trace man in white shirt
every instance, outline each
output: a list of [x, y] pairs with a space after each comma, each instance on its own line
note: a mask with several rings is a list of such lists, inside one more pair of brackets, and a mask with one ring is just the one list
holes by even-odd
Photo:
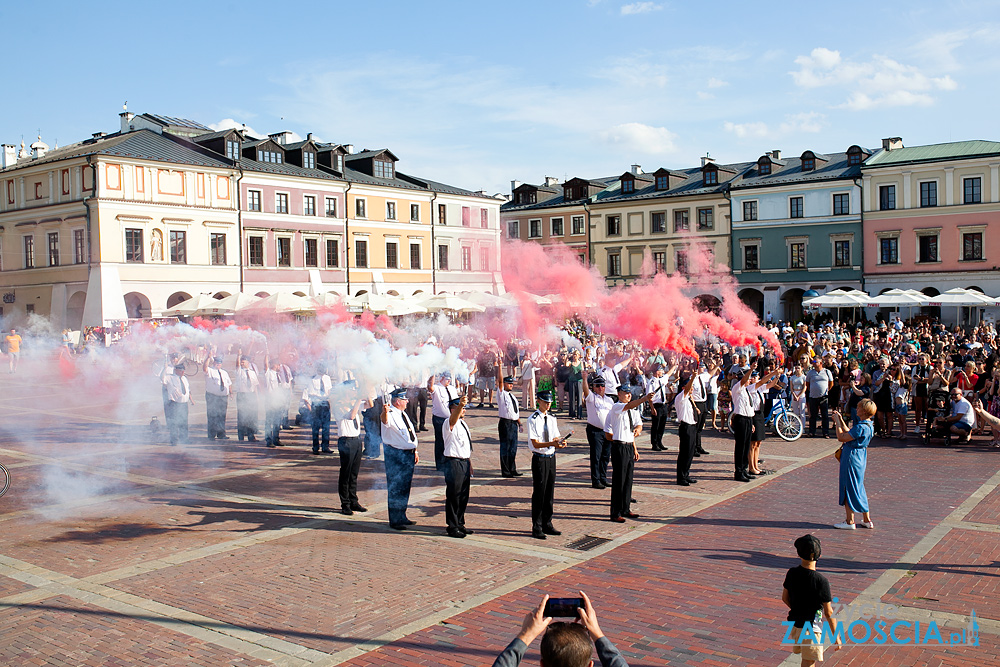
[[407, 404], [406, 389], [402, 388], [393, 391], [390, 396], [391, 404], [387, 403], [382, 407], [381, 424], [381, 438], [384, 445], [384, 463], [387, 485], [389, 524], [393, 529], [402, 530], [415, 523], [407, 518], [406, 514], [415, 465], [419, 462], [416, 431], [405, 410]]
[[251, 364], [250, 359], [241, 353], [238, 357], [238, 367], [232, 389], [237, 395], [237, 429], [239, 441], [243, 441], [245, 436], [249, 442], [256, 442], [255, 435], [258, 429], [258, 388], [260, 383], [258, 374]]
[[444, 370], [439, 376], [439, 382], [435, 382], [433, 374], [428, 380], [427, 389], [432, 401], [432, 420], [435, 436], [434, 452], [435, 456], [435, 467], [439, 472], [443, 472], [444, 444], [443, 425], [450, 416], [449, 403], [459, 397], [459, 393], [452, 385], [452, 373]]
[[[518, 445], [518, 436], [521, 426], [519, 411], [520, 406], [513, 392], [514, 380], [513, 376], [498, 378], [498, 383], [501, 389], [497, 397], [499, 414], [498, 433], [500, 446], [499, 457], [502, 477], [517, 477], [522, 475], [516, 468], [516, 457]], [[502, 366], [498, 364], [497, 371], [499, 377]]]
[[698, 418], [695, 440], [694, 456], [698, 457], [710, 454], [702, 447], [702, 434], [708, 413], [707, 405], [709, 386], [713, 378], [712, 374], [708, 372], [706, 365], [700, 362], [697, 369], [697, 373], [694, 377], [692, 396], [698, 410], [697, 416]]
[[290, 367], [279, 360], [279, 365], [277, 370], [278, 378], [278, 382], [283, 395], [283, 408], [281, 412], [281, 428], [286, 429], [290, 429], [288, 414], [288, 407], [291, 400], [294, 376]]
[[170, 443], [175, 446], [179, 443], [188, 443], [188, 405], [194, 403], [191, 397], [189, 381], [185, 376], [185, 368], [183, 364], [178, 364], [173, 369], [173, 373], [163, 375], [163, 382], [166, 398], [166, 421], [169, 429]]
[[566, 446], [566, 440], [569, 436], [561, 438], [555, 417], [548, 414], [553, 397], [551, 391], [539, 391], [536, 396], [537, 409], [528, 420], [529, 449], [532, 454], [532, 537], [544, 540], [547, 535], [560, 535], [561, 531], [556, 530], [552, 523], [554, 508], [554, 492], [556, 469], [555, 450]]
[[698, 409], [693, 397], [693, 388], [697, 376], [692, 375], [682, 390], [678, 392], [674, 400], [674, 407], [677, 415], [679, 442], [679, 450], [676, 471], [676, 478], [678, 486], [688, 486], [698, 481], [690, 478], [690, 468], [695, 453], [698, 417]]
[[205, 394], [207, 417], [207, 436], [209, 440], [220, 439], [229, 439], [225, 432], [226, 415], [232, 383], [230, 376], [222, 367], [222, 358], [217, 356], [212, 358], [207, 358], [204, 365], [205, 381]]
[[338, 451], [340, 462], [338, 488], [342, 514], [350, 516], [355, 512], [366, 512], [367, 508], [361, 505], [357, 493], [357, 480], [362, 459], [363, 443], [361, 437], [361, 409], [369, 402], [365, 399], [357, 396], [357, 386], [355, 381], [349, 380], [341, 384], [340, 399], [337, 404], [338, 434]]
[[619, 343], [614, 347], [615, 353], [609, 352], [605, 355], [602, 367], [598, 370], [598, 374], [604, 378], [607, 392], [612, 393], [616, 393], [620, 383], [619, 373], [631, 363], [633, 359], [632, 355], [625, 356], [623, 346]]
[[663, 365], [657, 365], [654, 374], [649, 383], [648, 391], [652, 396], [652, 417], [650, 429], [651, 441], [651, 447], [653, 451], [666, 451], [667, 447], [663, 445], [662, 440], [665, 429], [668, 412], [671, 379], [677, 369], [677, 364], [673, 363], [669, 372], [665, 374]]
[[280, 363], [277, 359], [273, 360], [268, 359], [266, 363], [268, 367], [264, 374], [261, 394], [264, 406], [264, 433], [266, 447], [271, 448], [279, 446], [283, 446], [280, 441], [280, 432], [282, 408], [287, 416], [287, 402], [279, 378]]
[[946, 446], [951, 445], [951, 435], [957, 436], [960, 443], [968, 442], [972, 431], [976, 424], [975, 413], [970, 402], [964, 396], [962, 390], [956, 386], [950, 390], [951, 404], [951, 414], [947, 417], [942, 417], [935, 420], [937, 426], [947, 428], [949, 433], [946, 439]]
[[471, 456], [472, 450], [471, 433], [463, 418], [468, 398], [464, 396], [452, 400], [450, 406], [451, 414], [445, 426], [444, 469], [446, 485], [446, 504], [445, 511], [448, 536], [455, 538], [462, 538], [475, 531], [465, 528], [465, 514], [469, 498], [471, 475]]
[[638, 407], [645, 402], [652, 401], [652, 394], [647, 394], [632, 401], [629, 389], [625, 385], [618, 388], [618, 401], [613, 405], [608, 413], [605, 426], [605, 438], [611, 442], [612, 487], [610, 517], [613, 522], [622, 523], [628, 518], [639, 518], [638, 514], [631, 512], [632, 486], [635, 461], [639, 460], [639, 456], [635, 440], [642, 428], [642, 422]]
[[610, 485], [607, 475], [607, 469], [611, 455], [611, 443], [605, 437], [604, 428], [607, 416], [615, 400], [606, 395], [606, 383], [603, 377], [598, 374], [584, 378], [583, 386], [587, 418], [586, 432], [590, 449], [591, 476], [593, 489], [605, 489]]
[[314, 373], [304, 389], [302, 398], [310, 411], [310, 420], [312, 431], [312, 453], [317, 455], [321, 453], [332, 453], [330, 446], [330, 421], [331, 417], [330, 404], [330, 395], [332, 388], [332, 381], [324, 366], [317, 365]]

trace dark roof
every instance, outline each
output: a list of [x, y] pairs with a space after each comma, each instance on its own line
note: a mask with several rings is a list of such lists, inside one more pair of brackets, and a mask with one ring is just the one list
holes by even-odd
[[186, 119], [161, 115], [157, 114], [143, 113], [142, 116], [155, 121], [165, 126], [182, 127], [201, 130], [208, 132], [212, 131], [210, 128], [198, 122]]
[[[720, 178], [718, 184], [705, 186], [703, 172], [701, 166], [682, 170], [671, 171], [683, 176], [685, 180], [672, 188], [665, 190], [657, 190], [653, 184], [643, 188], [637, 187], [634, 193], [622, 193], [619, 182], [611, 183], [608, 188], [597, 195], [596, 203], [643, 200], [670, 197], [693, 196], [717, 193], [725, 191], [730, 185], [733, 179]], [[719, 164], [713, 162], [720, 172], [734, 174], [734, 178], [757, 164], [751, 163]]]
[[5, 171], [89, 155], [107, 155], [116, 157], [140, 159], [161, 162], [220, 168], [232, 167], [233, 163], [223, 157], [189, 142], [182, 138], [160, 134], [147, 128], [122, 134], [118, 133], [95, 139], [89, 140], [47, 152], [42, 159], [26, 161], [10, 167]]
[[321, 169], [312, 169], [301, 167], [285, 162], [279, 163], [261, 162], [243, 157], [239, 162], [244, 171], [282, 175], [305, 178], [312, 178], [341, 181], [344, 179]]
[[[574, 199], [565, 199], [562, 192], [558, 196], [531, 204], [518, 204], [511, 200], [501, 206], [502, 212], [542, 209], [561, 206], [577, 206], [590, 197]], [[606, 188], [613, 183], [618, 183], [620, 176], [610, 176], [593, 179], [569, 179], [572, 180], [584, 180], [589, 184]], [[553, 188], [528, 184], [523, 184], [517, 188], [528, 185], [539, 190], [554, 192], [558, 192]]]
[[307, 144], [312, 144], [318, 148], [317, 142], [311, 139], [305, 139], [299, 142], [295, 142], [288, 144], [283, 144], [284, 150], [293, 150], [298, 149], [302, 147]]
[[[842, 180], [858, 178], [861, 174], [861, 164], [849, 165], [847, 152], [822, 155], [814, 153], [817, 159], [826, 159], [822, 165], [818, 161], [815, 169], [807, 171], [802, 170], [801, 157], [788, 158], [784, 160], [786, 164], [782, 169], [773, 171], [768, 175], [760, 175], [756, 162], [751, 170], [745, 173], [738, 183], [732, 185], [732, 190], [760, 187], [778, 186], [802, 182], [815, 182], [833, 180]], [[871, 150], [862, 148], [862, 156], [866, 153], [870, 154]]]
[[394, 161], [398, 161], [398, 157], [393, 154], [389, 149], [379, 149], [377, 150], [366, 150], [345, 156], [345, 160], [350, 161], [373, 158], [386, 152]]
[[222, 137], [237, 131], [234, 127], [228, 129], [212, 132], [191, 137], [191, 140], [197, 143], [203, 143], [210, 140]]

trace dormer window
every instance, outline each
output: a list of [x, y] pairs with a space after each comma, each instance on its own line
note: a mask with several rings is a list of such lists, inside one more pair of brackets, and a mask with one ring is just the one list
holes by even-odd
[[316, 154], [311, 151], [303, 151], [303, 168], [314, 169], [316, 165]]
[[714, 185], [718, 185], [718, 172], [717, 168], [712, 167], [706, 168], [703, 172], [703, 182], [705, 186]]
[[576, 198], [574, 195], [574, 189], [570, 187], [564, 187], [564, 194], [563, 196], [565, 200], [571, 200]]
[[283, 163], [283, 155], [277, 151], [272, 151], [260, 150], [258, 153], [258, 161], [262, 162], [278, 164]]
[[669, 189], [669, 176], [665, 175], [656, 176], [655, 183], [655, 190], [665, 190]]
[[810, 171], [815, 170], [816, 166], [816, 160], [815, 156], [812, 152], [808, 151], [801, 156], [801, 163], [802, 171]]
[[226, 140], [226, 157], [234, 161], [239, 159], [240, 155], [240, 145], [239, 141], [235, 140]]
[[758, 171], [760, 176], [769, 175], [772, 173], [772, 165], [769, 159], [765, 158], [761, 158], [758, 163]]
[[390, 179], [394, 178], [394, 167], [393, 162], [389, 161], [375, 159], [373, 163], [374, 176], [380, 178]]
[[848, 164], [849, 166], [861, 165], [863, 157], [862, 149], [858, 146], [855, 145], [850, 147], [847, 152]]
[[631, 178], [623, 178], [621, 181], [621, 190], [623, 194], [630, 194], [635, 192], [635, 180]]

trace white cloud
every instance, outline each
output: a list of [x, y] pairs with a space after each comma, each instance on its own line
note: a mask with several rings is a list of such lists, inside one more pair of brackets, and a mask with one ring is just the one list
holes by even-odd
[[708, 80], [708, 84], [707, 84], [709, 88], [719, 88], [724, 87], [729, 85], [729, 82], [713, 77]]
[[626, 151], [657, 155], [675, 152], [677, 148], [675, 142], [677, 138], [676, 134], [663, 127], [655, 127], [636, 122], [631, 122], [618, 125], [599, 133], [600, 138], [607, 143], [621, 148]]
[[787, 115], [784, 121], [775, 127], [769, 125], [761, 121], [742, 123], [725, 122], [723, 126], [725, 130], [740, 138], [782, 138], [790, 135], [808, 133], [819, 133], [822, 129], [825, 116], [817, 112], [806, 112], [802, 113]]
[[710, 100], [715, 98], [715, 95], [707, 92], [701, 91], [697, 91], [696, 94], [699, 100], [703, 100], [705, 101]]
[[633, 15], [647, 13], [663, 9], [663, 6], [650, 1], [641, 1], [628, 4], [622, 6], [620, 11], [622, 15]]
[[875, 55], [867, 62], [845, 60], [838, 51], [818, 47], [807, 56], [798, 56], [795, 61], [799, 69], [790, 73], [795, 83], [805, 89], [838, 88], [845, 90], [848, 99], [841, 106], [848, 109], [859, 110], [881, 107], [928, 105], [933, 103], [934, 97], [932, 93], [957, 89], [957, 84], [950, 76], [934, 77], [911, 65], [907, 65], [882, 55]]
[[238, 129], [242, 129], [246, 131], [248, 135], [258, 138], [265, 137], [266, 133], [260, 133], [244, 123], [239, 122], [231, 118], [225, 118], [218, 122], [209, 124], [208, 127], [215, 131], [230, 129], [234, 128]]

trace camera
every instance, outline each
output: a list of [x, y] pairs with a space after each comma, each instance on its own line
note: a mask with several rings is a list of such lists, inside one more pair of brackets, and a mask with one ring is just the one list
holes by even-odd
[[584, 607], [584, 602], [582, 598], [551, 598], [547, 601], [543, 614], [547, 617], [578, 617], [577, 610]]

